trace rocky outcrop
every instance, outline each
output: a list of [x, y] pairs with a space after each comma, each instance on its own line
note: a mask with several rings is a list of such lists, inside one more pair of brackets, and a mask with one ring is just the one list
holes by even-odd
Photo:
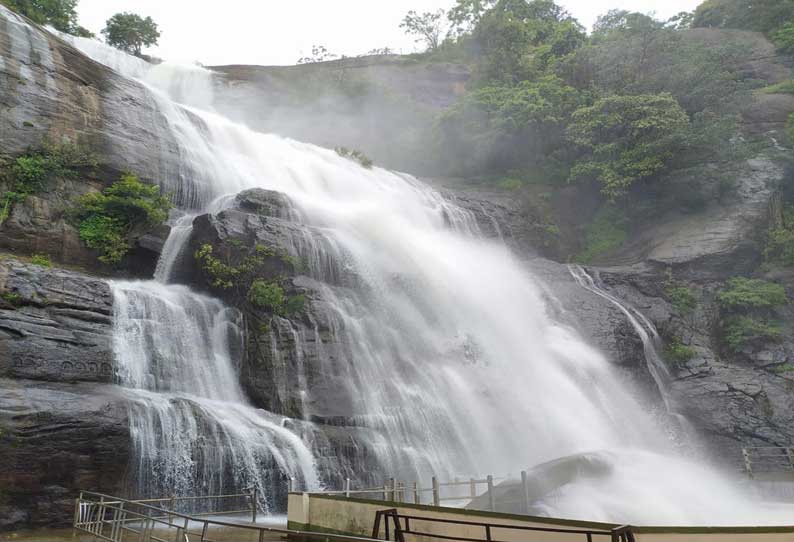
[[[0, 6], [0, 168], [9, 160], [31, 149], [40, 149], [45, 142], [58, 143], [65, 139], [89, 149], [100, 160], [98, 169], [82, 171], [76, 179], [58, 179], [46, 191], [28, 197], [25, 202], [14, 205], [8, 218], [0, 227], [0, 248], [23, 255], [45, 253], [57, 262], [91, 268], [98, 267], [95, 253], [82, 245], [76, 230], [66, 217], [75, 197], [116, 181], [122, 172], [132, 171], [148, 182], [162, 182], [179, 176], [178, 149], [152, 95], [142, 86], [87, 58], [67, 43]], [[132, 273], [151, 274], [158, 253], [144, 243], [136, 246], [125, 266]], [[0, 182], [0, 190], [10, 189]]]
[[68, 271], [27, 264], [11, 259], [0, 261], [0, 377], [63, 382], [85, 381], [110, 382], [112, 378], [112, 298], [107, 282]]
[[0, 472], [0, 530], [34, 526], [65, 525], [74, 512], [74, 499], [80, 489], [90, 489], [111, 494], [124, 493], [123, 479], [128, 457], [129, 439], [127, 407], [119, 389], [111, 385], [51, 383], [0, 378]]

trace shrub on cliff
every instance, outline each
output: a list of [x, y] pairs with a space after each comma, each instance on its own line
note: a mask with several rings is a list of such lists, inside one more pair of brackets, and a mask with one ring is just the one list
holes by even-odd
[[86, 245], [101, 252], [100, 261], [110, 264], [118, 263], [129, 250], [132, 238], [162, 224], [167, 218], [171, 205], [169, 199], [161, 195], [159, 186], [143, 184], [135, 175], [127, 173], [115, 183], [101, 192], [91, 192], [79, 198], [73, 213], [78, 223], [80, 236]]
[[78, 145], [68, 142], [63, 142], [59, 144], [46, 143], [38, 150], [30, 151], [16, 158], [3, 173], [2, 178], [6, 190], [0, 197], [0, 226], [7, 220], [15, 203], [23, 203], [28, 196], [50, 189], [54, 180], [59, 177], [68, 178], [76, 178], [81, 171], [96, 168], [97, 161], [94, 155]]
[[729, 280], [726, 288], [717, 294], [717, 299], [721, 315], [721, 337], [725, 345], [730, 351], [739, 352], [746, 347], [780, 339], [782, 332], [779, 325], [773, 320], [773, 309], [789, 302], [783, 285], [756, 279], [749, 279], [742, 277], [736, 277]]

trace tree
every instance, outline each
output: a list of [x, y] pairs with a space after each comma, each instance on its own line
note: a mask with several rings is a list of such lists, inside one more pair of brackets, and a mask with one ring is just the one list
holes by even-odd
[[307, 64], [328, 61], [338, 58], [338, 55], [331, 53], [324, 45], [313, 45], [311, 56], [303, 57], [298, 60], [296, 64]]
[[794, 22], [794, 0], [706, 0], [695, 11], [692, 27], [712, 27], [733, 28], [757, 31], [769, 34], [780, 28], [788, 22]]
[[52, 26], [59, 31], [85, 37], [94, 35], [78, 24], [76, 9], [77, 0], [0, 0], [0, 3], [28, 18], [38, 24]]
[[573, 113], [571, 123], [568, 128], [568, 139], [583, 149], [584, 153], [571, 170], [571, 180], [597, 180], [601, 185], [602, 194], [613, 200], [623, 197], [634, 183], [652, 178], [665, 169], [686, 140], [690, 122], [686, 113], [671, 95], [662, 93], [631, 96], [609, 96], [598, 100], [591, 106], [582, 108]]
[[161, 34], [158, 29], [158, 25], [148, 16], [144, 18], [134, 13], [125, 12], [116, 14], [107, 21], [106, 26], [102, 31], [107, 43], [130, 54], [141, 57], [142, 53], [142, 47], [156, 45]]
[[443, 9], [433, 12], [426, 12], [420, 15], [413, 10], [408, 12], [399, 27], [404, 28], [406, 34], [411, 34], [417, 37], [415, 41], [418, 43], [425, 42], [428, 51], [433, 51], [439, 48], [443, 31], [443, 19], [446, 13]]
[[481, 18], [486, 12], [494, 7], [496, 0], [457, 0], [456, 5], [451, 8], [447, 15], [451, 28], [450, 32], [459, 36], [470, 32], [478, 25]]

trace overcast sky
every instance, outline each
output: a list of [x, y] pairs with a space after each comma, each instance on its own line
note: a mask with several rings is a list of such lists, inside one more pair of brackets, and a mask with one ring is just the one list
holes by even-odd
[[[412, 38], [404, 35], [399, 25], [406, 12], [411, 9], [421, 12], [451, 7], [455, 0], [225, 0], [221, 2], [204, 0], [80, 0], [78, 9], [82, 25], [98, 34], [110, 16], [123, 10], [151, 16], [159, 24], [162, 35], [159, 47], [149, 50], [151, 54], [170, 60], [197, 61], [207, 65], [236, 64], [280, 65], [294, 64], [298, 58], [310, 54], [312, 45], [320, 43], [336, 54], [356, 55], [387, 46], [399, 52], [412, 52], [417, 49]], [[597, 16], [613, 8], [656, 13], [659, 18], [667, 18], [681, 11], [694, 9], [702, 0], [557, 0], [589, 29]]]

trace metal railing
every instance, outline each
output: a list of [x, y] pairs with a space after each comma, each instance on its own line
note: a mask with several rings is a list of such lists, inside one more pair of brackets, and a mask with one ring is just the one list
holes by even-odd
[[[400, 514], [396, 508], [377, 511], [373, 526], [372, 539], [381, 539], [381, 524], [385, 533], [385, 540], [391, 540], [390, 526], [396, 542], [405, 542], [405, 535], [412, 535], [420, 537], [469, 542], [500, 542], [494, 535], [494, 531], [507, 530], [540, 533], [558, 533], [578, 535], [587, 542], [593, 542], [595, 537], [609, 537], [611, 542], [636, 542], [630, 526], [622, 526], [611, 530], [599, 529], [541, 527], [521, 525], [516, 525], [436, 518], [423, 516]], [[482, 528], [483, 536], [479, 538], [449, 535], [429, 532], [412, 528], [411, 520], [414, 525], [424, 523]]]
[[[497, 477], [489, 475], [483, 478], [470, 478], [466, 480], [457, 479], [452, 481], [442, 482], [436, 477], [432, 477], [430, 485], [425, 487], [421, 486], [420, 482], [406, 482], [391, 478], [385, 482], [383, 486], [361, 489], [351, 489], [351, 479], [345, 479], [345, 490], [331, 491], [311, 492], [316, 494], [344, 496], [348, 497], [372, 495], [385, 501], [394, 502], [412, 502], [416, 504], [431, 504], [439, 507], [443, 502], [473, 500], [484, 495], [488, 495], [488, 510], [496, 512], [496, 498], [494, 490], [496, 481], [509, 479], [509, 476]], [[509, 501], [502, 499], [498, 500], [500, 504], [522, 504], [522, 509], [528, 513], [530, 508], [530, 495], [527, 471], [521, 471], [522, 499]], [[466, 488], [463, 493], [450, 493], [447, 488]], [[429, 494], [429, 498], [424, 497]]]
[[[267, 536], [275, 534], [296, 536], [303, 540], [314, 540], [342, 542], [376, 542], [370, 538], [294, 530], [211, 519], [204, 516], [190, 515], [155, 506], [146, 502], [129, 500], [103, 494], [83, 491], [75, 501], [73, 529], [89, 534], [100, 540], [111, 542], [127, 542], [131, 535], [136, 542], [218, 542], [208, 536], [222, 529], [224, 540], [239, 540], [243, 536], [263, 542]], [[148, 499], [148, 501], [168, 501], [171, 499]]]

